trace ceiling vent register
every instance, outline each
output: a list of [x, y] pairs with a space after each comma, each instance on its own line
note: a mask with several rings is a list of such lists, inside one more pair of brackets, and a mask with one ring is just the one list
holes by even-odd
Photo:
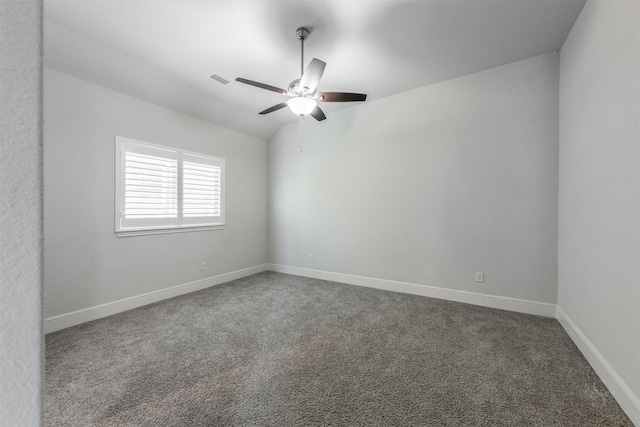
[[210, 78], [222, 84], [222, 85], [226, 85], [230, 83], [230, 81], [215, 73], [212, 74], [208, 76], [210, 77]]

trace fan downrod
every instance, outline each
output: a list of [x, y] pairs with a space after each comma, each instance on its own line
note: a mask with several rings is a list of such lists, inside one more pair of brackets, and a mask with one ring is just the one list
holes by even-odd
[[304, 70], [304, 42], [308, 37], [310, 33], [308, 29], [304, 27], [301, 27], [296, 30], [296, 33], [297, 37], [300, 41], [301, 45], [301, 60], [300, 75], [302, 79], [302, 77]]

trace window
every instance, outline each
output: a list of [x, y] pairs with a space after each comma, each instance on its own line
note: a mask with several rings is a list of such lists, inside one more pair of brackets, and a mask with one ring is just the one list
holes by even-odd
[[224, 181], [225, 163], [224, 159], [119, 137], [116, 137], [116, 235], [121, 236], [221, 228], [225, 225], [224, 206]]

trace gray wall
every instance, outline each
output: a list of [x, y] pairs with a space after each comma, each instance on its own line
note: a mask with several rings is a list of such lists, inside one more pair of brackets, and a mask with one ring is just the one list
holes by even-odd
[[[50, 69], [45, 69], [44, 93], [45, 267], [45, 298], [46, 318], [266, 263], [267, 259], [267, 142], [158, 106]], [[226, 229], [220, 230], [117, 238], [114, 232], [114, 139], [118, 135], [226, 158]], [[207, 261], [207, 271], [200, 271], [200, 261]]]
[[[332, 113], [327, 121], [318, 124], [307, 118], [301, 133], [297, 123], [282, 127], [269, 144], [270, 203], [269, 212], [270, 261], [276, 264], [525, 299], [555, 304], [557, 292], [558, 78], [558, 57], [550, 53], [449, 81], [425, 87]], [[479, 285], [473, 281], [475, 271], [485, 271], [485, 284]], [[302, 139], [303, 154], [298, 147]]]
[[560, 74], [560, 164], [559, 197], [559, 252], [558, 305], [575, 324], [638, 398], [640, 394], [640, 115], [640, 3], [636, 1], [588, 1], [562, 48]]
[[2, 1], [0, 3], [0, 261], [0, 426], [40, 426], [42, 419], [41, 403], [42, 397], [41, 390], [43, 369], [42, 358], [42, 201], [41, 80], [41, 1]]

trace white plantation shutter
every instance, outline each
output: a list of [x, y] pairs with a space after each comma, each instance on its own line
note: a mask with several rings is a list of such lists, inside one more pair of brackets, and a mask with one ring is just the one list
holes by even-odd
[[220, 216], [220, 168], [218, 167], [187, 162], [183, 162], [183, 169], [184, 173], [183, 178], [183, 209], [184, 217], [215, 216]]
[[136, 231], [201, 227], [215, 227], [224, 225], [224, 159], [193, 153], [186, 153], [176, 149], [117, 137], [117, 206], [116, 231], [124, 235], [128, 232]]
[[200, 218], [206, 222], [205, 218], [213, 219], [222, 217], [222, 163], [219, 159], [207, 158], [184, 153], [183, 156], [183, 217], [185, 222], [192, 222], [191, 219]]
[[125, 194], [124, 215], [126, 219], [177, 218], [178, 212], [178, 160], [125, 152]]

